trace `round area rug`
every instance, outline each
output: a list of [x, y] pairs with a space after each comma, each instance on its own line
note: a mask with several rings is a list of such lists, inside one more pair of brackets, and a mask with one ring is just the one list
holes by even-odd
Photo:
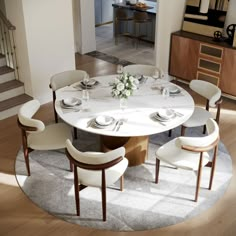
[[[159, 228], [176, 224], [191, 218], [199, 214], [213, 206], [216, 202], [224, 193], [229, 183], [232, 173], [232, 164], [230, 156], [222, 143], [220, 143], [216, 166], [216, 170], [214, 178], [213, 187], [211, 191], [207, 189], [209, 181], [210, 167], [203, 167], [198, 203], [193, 201], [195, 192], [196, 180], [196, 173], [187, 170], [177, 169], [161, 164], [158, 184], [154, 184], [155, 162], [155, 152], [159, 146], [180, 134], [180, 129], [174, 129], [171, 136], [173, 137], [169, 138], [167, 133], [158, 134], [150, 137], [149, 152], [148, 160], [143, 165], [132, 167], [128, 167], [124, 176], [124, 192], [117, 190], [119, 183], [114, 186], [107, 188], [107, 222], [102, 222], [102, 212], [101, 193], [100, 189], [88, 187], [80, 191], [81, 217], [76, 216], [76, 212], [73, 181], [73, 173], [69, 171], [69, 162], [63, 151], [35, 151], [30, 154], [31, 177], [27, 175], [22, 149], [17, 155], [15, 168], [17, 181], [24, 192], [30, 199], [40, 207], [51, 214], [66, 221], [81, 225], [98, 229], [103, 229], [117, 231], [135, 231], [153, 229]], [[79, 131], [78, 140], [74, 144], [82, 151], [94, 151], [99, 150], [99, 136]], [[201, 136], [201, 129], [190, 129], [186, 131], [188, 136]]]

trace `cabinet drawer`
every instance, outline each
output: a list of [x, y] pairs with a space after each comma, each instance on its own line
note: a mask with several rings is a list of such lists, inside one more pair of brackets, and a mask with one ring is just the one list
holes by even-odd
[[221, 64], [220, 62], [216, 62], [208, 60], [204, 58], [199, 58], [198, 67], [198, 68], [206, 70], [212, 72], [219, 74], [220, 74], [221, 70]]
[[220, 78], [216, 76], [214, 76], [210, 74], [205, 73], [201, 71], [197, 71], [197, 79], [206, 81], [211, 83], [217, 86], [219, 86], [219, 82]]
[[222, 59], [223, 57], [223, 48], [213, 46], [205, 44], [202, 44], [201, 42], [200, 47], [200, 55], [203, 55], [217, 59]]

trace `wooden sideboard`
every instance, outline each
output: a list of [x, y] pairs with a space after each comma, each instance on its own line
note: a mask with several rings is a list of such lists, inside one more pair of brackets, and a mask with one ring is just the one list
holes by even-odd
[[217, 42], [213, 41], [211, 37], [196, 34], [183, 31], [179, 31], [171, 34], [171, 40], [170, 56], [169, 67], [169, 74], [178, 78], [188, 81], [195, 79], [199, 79], [203, 80], [208, 81], [217, 85], [221, 88], [222, 92], [226, 94], [231, 96], [236, 97], [236, 49], [231, 46], [225, 42]]

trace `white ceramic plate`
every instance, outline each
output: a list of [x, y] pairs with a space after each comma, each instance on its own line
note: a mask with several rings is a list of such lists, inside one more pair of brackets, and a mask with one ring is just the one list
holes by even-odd
[[163, 120], [168, 120], [174, 117], [175, 115], [174, 111], [169, 109], [161, 109], [156, 113], [156, 117], [159, 118], [161, 118]]
[[89, 90], [89, 88], [93, 88], [94, 86], [98, 84], [98, 83], [99, 82], [94, 79], [90, 79], [88, 83], [87, 82], [87, 87], [86, 84], [82, 81], [81, 80], [80, 84], [82, 88], [86, 88], [86, 86]]
[[172, 94], [177, 94], [181, 92], [179, 88], [178, 87], [173, 85], [174, 86], [170, 86], [168, 87], [169, 89], [169, 93]]
[[64, 105], [71, 107], [81, 104], [81, 100], [77, 98], [73, 97], [69, 97], [62, 100], [62, 101]]
[[99, 125], [100, 126], [107, 126], [113, 123], [114, 122], [114, 118], [110, 116], [102, 115], [98, 116], [95, 118], [95, 123]]

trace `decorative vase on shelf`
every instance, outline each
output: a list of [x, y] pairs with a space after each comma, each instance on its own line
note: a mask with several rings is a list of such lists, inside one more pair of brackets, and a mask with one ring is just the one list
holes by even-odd
[[123, 110], [127, 108], [128, 106], [128, 98], [120, 98], [120, 109]]

